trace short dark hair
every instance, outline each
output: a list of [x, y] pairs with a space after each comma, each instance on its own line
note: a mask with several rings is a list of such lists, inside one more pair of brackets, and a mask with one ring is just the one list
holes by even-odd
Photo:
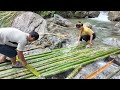
[[81, 23], [79, 23], [75, 25], [77, 26], [75, 27], [79, 28], [84, 25]]
[[30, 36], [35, 38], [33, 39], [36, 40], [39, 38], [39, 34], [33, 30], [33, 31], [28, 34], [32, 35]]

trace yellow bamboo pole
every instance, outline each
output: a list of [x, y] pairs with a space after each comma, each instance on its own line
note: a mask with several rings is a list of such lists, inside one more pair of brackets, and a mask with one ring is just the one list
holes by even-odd
[[113, 60], [108, 62], [107, 64], [102, 67], [98, 69], [94, 72], [86, 77], [85, 79], [92, 79], [93, 78], [103, 71], [111, 65], [113, 64], [113, 62], [114, 58]]

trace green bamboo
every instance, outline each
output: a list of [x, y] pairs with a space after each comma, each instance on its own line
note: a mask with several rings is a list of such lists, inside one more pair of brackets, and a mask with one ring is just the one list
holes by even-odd
[[43, 73], [41, 74], [46, 77], [54, 75], [60, 73], [64, 72], [68, 70], [75, 69], [73, 68], [77, 67], [81, 65], [81, 67], [82, 67], [93, 62], [94, 62], [99, 59], [102, 59], [109, 56], [110, 55], [104, 55], [106, 56], [99, 57], [99, 58], [88, 61], [84, 62], [80, 64], [72, 65], [68, 67], [61, 69], [57, 70], [59, 71], [55, 70], [56, 71], [52, 72], [47, 73], [49, 72]]
[[35, 64], [34, 66], [36, 66]]
[[[88, 53], [86, 55], [86, 53], [79, 55], [75, 57], [64, 60], [50, 64], [44, 66], [39, 68], [39, 70], [45, 69], [42, 71], [41, 72], [50, 70], [51, 69], [56, 68], [67, 63], [70, 63], [78, 61], [80, 58], [81, 62], [83, 60], [81, 59], [88, 58], [84, 56], [88, 56], [92, 53], [94, 52], [92, 52]], [[102, 51], [101, 50], [101, 52], [102, 52]], [[51, 67], [52, 68], [50, 68], [50, 67]], [[46, 69], [47, 68], [49, 69]]]
[[56, 49], [49, 52], [41, 53], [39, 54], [29, 55], [25, 57], [27, 60], [36, 58], [37, 56], [40, 57], [46, 56], [60, 52], [60, 53], [64, 53], [61, 51], [69, 49], [75, 48], [77, 47], [68, 47], [70, 48], [66, 48]]
[[119, 68], [108, 75], [105, 79], [110, 79], [112, 77], [120, 71], [120, 66]]
[[78, 74], [77, 73], [83, 68], [81, 66], [77, 66], [66, 78], [67, 79], [73, 79], [74, 76]]
[[[6, 67], [2, 70], [9, 69], [11, 68], [7, 67], [6, 69]], [[9, 66], [10, 66], [10, 65], [9, 64]]]
[[[37, 70], [38, 70], [38, 69], [37, 68]], [[54, 70], [53, 71], [54, 73]], [[56, 70], [55, 69], [55, 71], [56, 71]]]
[[[22, 70], [19, 71], [22, 72], [24, 70], [20, 71]], [[9, 74], [5, 74], [3, 75], [7, 75]], [[14, 74], [13, 71], [12, 74]], [[9, 75], [11, 75], [10, 72]], [[1, 75], [0, 77], [2, 77]], [[89, 50], [89, 49], [88, 48], [88, 50]], [[35, 64], [35, 66], [36, 66], [36, 65]]]
[[[89, 64], [99, 59], [102, 59], [107, 57], [112, 54], [111, 54], [120, 53], [120, 51], [117, 51], [101, 57], [99, 57], [97, 59], [91, 60], [90, 61], [86, 61], [86, 62], [81, 63], [82, 66], [84, 66], [84, 65]], [[49, 76], [49, 74], [47, 75], [42, 74], [43, 76]], [[62, 69], [59, 69], [61, 73], [61, 71], [64, 72], [64, 70], [62, 71]], [[56, 71], [56, 70], [52, 72], [52, 73], [55, 73]], [[74, 68], [76, 65], [73, 66]], [[69, 66], [68, 69], [70, 69]], [[71, 67], [72, 65], [70, 66]], [[66, 68], [65, 68], [66, 71]], [[59, 71], [57, 72], [58, 73]], [[51, 75], [51, 73], [50, 74]], [[63, 68], [64, 69], [64, 68]], [[54, 74], [53, 74], [54, 75]]]
[[64, 67], [73, 65], [78, 64], [82, 62], [83, 62], [93, 59], [104, 56], [105, 54], [109, 54], [112, 53], [113, 50], [108, 51], [110, 52], [104, 52], [101, 54], [96, 55], [92, 57], [83, 59], [82, 61], [78, 61], [68, 64], [67, 65], [62, 67], [62, 66], [59, 68], [55, 68], [57, 69], [51, 70], [49, 71], [42, 74], [44, 77], [44, 74], [54, 73], [53, 72], [54, 70], [57, 71], [58, 69], [62, 69]]
[[[31, 64], [32, 66], [39, 67], [39, 65], [35, 65]], [[29, 74], [31, 72], [26, 73]], [[38, 64], [38, 63], [39, 62], [35, 63]]]

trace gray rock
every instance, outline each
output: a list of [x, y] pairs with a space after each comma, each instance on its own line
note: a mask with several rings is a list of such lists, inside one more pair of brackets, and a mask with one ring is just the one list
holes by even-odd
[[[48, 32], [47, 29], [47, 23], [45, 19], [44, 19], [39, 15], [35, 13], [31, 12], [23, 12], [17, 16], [14, 20], [12, 24], [12, 28], [13, 27], [20, 29], [20, 30], [28, 33], [32, 31], [33, 30], [34, 30], [40, 34], [40, 33], [44, 33]], [[40, 35], [39, 41], [43, 36], [43, 35], [44, 34]]]
[[116, 25], [115, 23], [115, 27], [120, 28], [120, 23], [119, 21]]
[[99, 16], [100, 12], [101, 11], [89, 11], [88, 14], [89, 19], [90, 18], [94, 18]]
[[72, 24], [70, 21], [64, 18], [57, 14], [54, 14], [54, 21], [52, 21], [56, 24], [67, 27], [71, 26]]
[[72, 18], [74, 15], [74, 11], [59, 11], [55, 13], [65, 18]]
[[74, 16], [78, 18], [86, 18], [86, 17], [90, 18], [94, 18], [99, 16], [100, 12], [101, 11], [76, 11]]
[[74, 16], [78, 18], [85, 18], [88, 14], [88, 12], [86, 11], [76, 11]]
[[103, 41], [103, 43], [109, 45], [117, 47], [120, 47], [120, 40], [117, 38], [105, 38]]
[[120, 21], [120, 11], [109, 11], [108, 15], [108, 19], [112, 21]]
[[92, 29], [92, 25], [88, 22], [84, 23], [84, 26], [86, 26], [91, 29]]

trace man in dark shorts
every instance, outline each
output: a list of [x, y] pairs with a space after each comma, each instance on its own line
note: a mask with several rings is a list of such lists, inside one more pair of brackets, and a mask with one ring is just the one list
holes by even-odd
[[[0, 52], [2, 55], [0, 58], [0, 63], [5, 62], [6, 58], [6, 56], [10, 58], [11, 58], [12, 66], [12, 67], [17, 68], [19, 68], [27, 65], [27, 63], [24, 57], [23, 53], [24, 49], [28, 42], [32, 42], [38, 39], [39, 38], [39, 34], [37, 32], [33, 31], [29, 33], [27, 33], [23, 32], [18, 29], [14, 28], [1, 28], [0, 31]], [[21, 59], [22, 63], [21, 63], [17, 61], [16, 60], [16, 56], [17, 54], [20, 59]]]

